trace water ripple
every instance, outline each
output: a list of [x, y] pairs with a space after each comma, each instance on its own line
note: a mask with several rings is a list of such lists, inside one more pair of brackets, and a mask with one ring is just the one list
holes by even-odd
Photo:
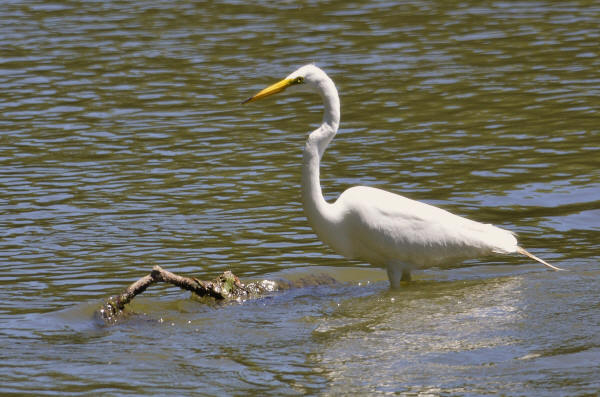
[[[0, 318], [3, 368], [0, 392], [47, 393], [88, 390], [138, 394], [173, 392], [169, 377], [178, 379], [179, 392], [205, 390], [210, 394], [243, 394], [247, 391], [345, 394], [350, 390], [369, 393], [438, 391], [459, 394], [483, 392], [543, 394], [558, 390], [577, 395], [597, 387], [592, 365], [565, 366], [560, 362], [588, 362], [597, 349], [595, 314], [586, 309], [596, 302], [600, 207], [598, 123], [599, 98], [598, 5], [585, 0], [556, 3], [532, 2], [459, 3], [444, 2], [266, 3], [224, 2], [206, 5], [181, 1], [76, 3], [8, 2], [0, 9], [0, 262], [3, 266]], [[321, 118], [318, 97], [284, 95], [256, 106], [240, 106], [242, 99], [308, 61], [324, 67], [337, 83], [342, 101], [342, 128], [323, 159], [321, 178], [325, 195], [332, 201], [347, 187], [361, 183], [391, 190], [517, 232], [522, 242], [538, 254], [574, 271], [565, 280], [551, 278], [523, 259], [492, 258], [461, 269], [420, 274], [425, 284], [397, 295], [386, 295], [382, 272], [356, 273], [364, 264], [346, 262], [321, 245], [306, 222], [299, 198], [301, 152], [306, 134]], [[162, 310], [176, 322], [186, 310], [199, 316], [172, 329], [151, 321], [111, 332], [86, 329], [94, 304], [59, 314], [60, 320], [44, 315], [113, 294], [155, 264], [207, 278], [227, 268], [247, 278], [284, 274], [294, 268], [309, 274], [315, 266], [333, 266], [335, 276], [351, 283], [302, 296], [303, 292], [236, 308], [204, 312], [173, 291], [149, 292], [149, 301], [139, 303], [142, 314]], [[164, 381], [155, 378], [148, 384], [148, 373], [167, 362]], [[98, 384], [98, 374], [127, 378]], [[581, 324], [579, 311], [593, 321], [568, 330], [566, 324]], [[240, 325], [224, 321], [219, 313], [241, 319]], [[228, 384], [198, 376], [199, 372], [228, 380]], [[541, 332], [559, 325], [557, 336]], [[164, 340], [176, 340], [177, 349], [163, 345]], [[559, 340], [575, 331], [580, 339]], [[520, 371], [525, 361], [532, 371]]]

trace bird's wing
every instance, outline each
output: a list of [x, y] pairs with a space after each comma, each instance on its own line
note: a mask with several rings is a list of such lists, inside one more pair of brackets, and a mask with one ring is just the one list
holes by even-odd
[[492, 225], [476, 222], [453, 214], [443, 209], [382, 190], [363, 186], [359, 186], [346, 190], [335, 203], [347, 213], [347, 231], [357, 250], [357, 257], [379, 254], [381, 261], [389, 261], [394, 258], [418, 265], [428, 265], [449, 263], [494, 252], [515, 252], [517, 241], [512, 233]]

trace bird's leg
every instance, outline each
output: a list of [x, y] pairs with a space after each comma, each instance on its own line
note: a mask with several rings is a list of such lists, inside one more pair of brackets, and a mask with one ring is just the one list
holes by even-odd
[[409, 282], [411, 281], [411, 275], [410, 270], [406, 269], [402, 269], [401, 277], [400, 281]]
[[410, 270], [399, 265], [394, 264], [390, 264], [386, 266], [391, 288], [396, 289], [400, 288], [400, 282], [407, 282], [411, 280]]

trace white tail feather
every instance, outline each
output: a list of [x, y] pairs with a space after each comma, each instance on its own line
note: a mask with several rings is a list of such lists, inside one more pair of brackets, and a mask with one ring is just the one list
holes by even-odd
[[543, 260], [530, 253], [521, 247], [517, 245], [517, 252], [526, 256], [540, 263], [541, 263], [550, 268], [557, 271], [564, 271], [566, 270], [555, 266], [554, 266]]

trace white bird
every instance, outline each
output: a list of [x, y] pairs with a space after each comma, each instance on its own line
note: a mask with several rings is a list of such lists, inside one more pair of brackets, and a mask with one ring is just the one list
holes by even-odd
[[365, 261], [376, 266], [386, 268], [391, 287], [398, 288], [401, 281], [408, 281], [412, 270], [446, 265], [494, 253], [502, 254], [521, 253], [555, 270], [562, 270], [535, 256], [519, 246], [513, 233], [490, 224], [479, 223], [453, 214], [443, 209], [373, 187], [357, 186], [344, 191], [334, 203], [329, 203], [323, 198], [319, 176], [320, 161], [326, 148], [338, 131], [340, 119], [340, 102], [336, 87], [327, 74], [315, 65], [310, 64], [301, 67], [282, 80], [262, 90], [242, 103], [248, 103], [282, 91], [289, 87], [303, 88], [320, 94], [324, 105], [323, 123], [308, 135], [303, 154], [302, 183], [302, 199], [304, 210], [309, 222], [319, 238], [339, 254], [347, 258]]

